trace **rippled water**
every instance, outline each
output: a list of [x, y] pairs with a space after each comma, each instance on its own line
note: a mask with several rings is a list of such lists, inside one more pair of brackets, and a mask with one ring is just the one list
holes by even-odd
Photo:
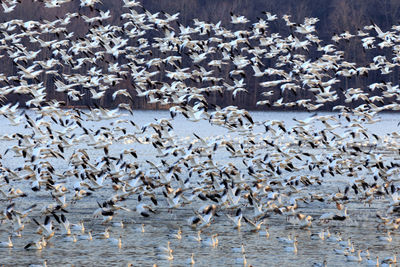
[[[370, 206], [352, 202], [348, 204], [350, 219], [345, 222], [320, 223], [316, 219], [309, 229], [300, 229], [289, 222], [283, 216], [272, 213], [265, 223], [268, 227], [269, 237], [253, 231], [245, 224], [239, 232], [223, 212], [219, 213], [211, 227], [205, 228], [201, 234], [203, 240], [218, 232], [218, 246], [213, 248], [192, 240], [198, 231], [188, 226], [186, 219], [193, 215], [193, 209], [205, 203], [192, 204], [170, 212], [166, 209], [159, 209], [147, 219], [134, 212], [121, 211], [114, 217], [113, 222], [124, 221], [124, 228], [100, 224], [100, 220], [93, 218], [92, 213], [97, 207], [97, 201], [102, 202], [114, 193], [109, 189], [102, 189], [81, 201], [71, 204], [66, 215], [71, 222], [83, 220], [87, 229], [92, 231], [94, 235], [103, 232], [106, 227], [110, 227], [111, 235], [117, 239], [121, 235], [123, 245], [121, 249], [105, 240], [94, 237], [93, 241], [64, 242], [61, 236], [56, 236], [50, 240], [50, 244], [42, 250], [26, 250], [22, 248], [29, 242], [37, 239], [35, 223], [26, 223], [22, 237], [13, 237], [14, 249], [0, 248], [0, 265], [21, 266], [33, 263], [40, 264], [46, 259], [49, 266], [73, 265], [78, 266], [126, 266], [129, 262], [136, 266], [188, 266], [188, 260], [193, 252], [196, 266], [243, 266], [241, 252], [233, 252], [231, 248], [239, 248], [243, 243], [247, 262], [255, 266], [310, 266], [316, 262], [321, 263], [325, 258], [329, 266], [349, 266], [344, 256], [334, 254], [332, 249], [340, 247], [335, 243], [319, 240], [311, 240], [310, 236], [330, 226], [330, 233], [340, 231], [345, 240], [350, 237], [356, 249], [369, 249], [372, 255], [382, 258], [398, 254], [400, 249], [398, 232], [393, 232], [393, 241], [389, 243], [378, 240], [377, 236], [383, 236], [382, 231], [376, 228], [377, 224], [376, 212], [381, 209], [386, 200], [377, 199]], [[184, 117], [178, 117], [173, 122], [174, 132], [181, 141], [190, 140], [194, 133], [204, 138], [211, 135], [227, 138], [241, 139], [247, 137], [216, 126], [210, 126], [207, 121], [189, 122]], [[296, 123], [291, 118], [306, 119], [311, 113], [252, 112], [254, 121], [262, 121], [272, 119], [285, 121], [288, 128]], [[375, 133], [382, 137], [389, 133], [398, 131], [398, 116], [394, 114], [381, 114], [381, 122], [367, 126], [371, 133]], [[52, 200], [46, 191], [31, 194], [30, 187], [19, 181], [11, 183], [26, 191], [29, 196], [16, 201], [24, 208], [33, 203], [43, 204]], [[151, 145], [141, 146], [120, 143], [110, 146], [110, 155], [117, 155], [125, 148], [132, 146], [137, 150], [139, 156], [138, 160], [155, 159], [154, 149]], [[299, 211], [317, 218], [321, 213], [335, 210], [335, 204], [315, 201], [307, 204], [299, 202]], [[156, 118], [169, 117], [169, 113], [162, 111], [135, 111], [132, 120], [139, 125], [144, 125]], [[284, 245], [278, 242], [276, 237], [288, 236], [288, 234], [296, 235], [299, 243], [297, 253], [283, 251]], [[326, 176], [323, 190], [335, 192], [338, 187], [343, 188], [346, 183], [345, 178]], [[23, 160], [19, 157], [13, 157], [9, 151], [3, 158], [2, 165], [12, 169], [23, 166]], [[167, 246], [167, 241], [171, 241], [174, 259], [170, 261], [158, 257], [157, 246]], [[1, 127], [0, 135], [27, 131], [21, 127]], [[64, 161], [52, 160], [53, 165], [59, 173], [68, 169]], [[0, 153], [3, 155], [7, 148], [17, 143], [3, 140], [0, 144]], [[137, 194], [122, 203], [126, 207], [134, 207], [137, 203]], [[8, 235], [6, 226], [1, 226], [0, 240], [6, 241]], [[220, 153], [218, 158], [213, 159], [220, 161], [232, 160], [227, 153]], [[170, 236], [177, 231], [180, 226], [182, 230], [182, 240]], [[109, 126], [110, 122], [93, 122], [92, 127]], [[77, 144], [67, 150], [65, 156], [71, 155], [73, 150], [85, 144]], [[90, 156], [94, 158], [101, 156], [101, 151], [92, 149]], [[262, 135], [265, 127], [257, 126], [254, 132]], [[304, 189], [304, 194], [317, 189], [312, 186]], [[238, 157], [237, 162], [239, 168], [245, 168]], [[244, 215], [253, 212], [249, 209], [243, 209]], [[0, 118], [0, 124], [7, 124], [6, 119]], [[8, 205], [4, 198], [1, 202], [4, 208]], [[127, 124], [127, 129], [134, 129]], [[351, 266], [358, 265], [352, 262]], [[364, 261], [360, 265], [366, 265]]]

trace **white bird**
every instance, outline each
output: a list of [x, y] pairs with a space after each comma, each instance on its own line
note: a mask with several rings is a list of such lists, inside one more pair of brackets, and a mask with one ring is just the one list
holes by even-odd
[[54, 227], [53, 226], [52, 221], [51, 221], [49, 216], [47, 216], [46, 215], [44, 224], [39, 223], [34, 217], [33, 220], [39, 227], [37, 231], [38, 233], [42, 233], [47, 239], [50, 239], [55, 233]]
[[65, 214], [61, 214], [61, 222], [64, 228], [63, 228], [65, 232], [63, 233], [66, 235], [70, 235], [71, 233], [71, 225], [68, 220], [64, 215]]
[[294, 252], [292, 253], [297, 254], [298, 250], [297, 246], [298, 242], [297, 239], [294, 243], [293, 241], [293, 246], [286, 246], [284, 247], [284, 251], [289, 252]]
[[366, 265], [369, 266], [378, 266], [380, 265], [379, 260], [379, 255], [378, 257], [377, 255], [375, 260], [369, 259], [366, 260]]
[[248, 219], [244, 216], [243, 217], [244, 221], [249, 225], [253, 228], [252, 229], [251, 231], [255, 232], [260, 230], [261, 229], [261, 225], [265, 222], [263, 221], [255, 222]]
[[296, 242], [297, 242], [297, 236], [293, 236], [295, 237], [293, 238], [289, 235], [287, 238], [283, 237], [276, 237], [279, 242], [286, 244], [292, 244]]
[[259, 231], [259, 235], [262, 236], [266, 236], [264, 237], [269, 238], [270, 234], [268, 230], [268, 227], [266, 227], [265, 230], [261, 231]]
[[179, 240], [183, 239], [182, 238], [182, 231], [180, 227], [177, 232], [170, 235], [169, 236], [173, 238], [175, 238]]
[[165, 259], [170, 261], [174, 258], [172, 254], [173, 251], [170, 246], [170, 241], [167, 242], [167, 247], [161, 246], [156, 249], [161, 253], [156, 254], [161, 259]]
[[6, 247], [11, 248], [13, 247], [12, 239], [11, 241], [11, 236], [8, 236], [8, 241], [1, 241], [0, 243], [0, 247], [4, 247], [2, 248]]
[[47, 267], [48, 265], [47, 264], [47, 260], [44, 260], [43, 264], [31, 264], [27, 266], [29, 267]]
[[114, 222], [111, 224], [115, 227], [124, 228], [124, 226], [125, 226], [123, 221], [119, 221], [121, 222]]
[[35, 242], [28, 243], [24, 248], [25, 249], [27, 249], [32, 248], [37, 250], [41, 250], [48, 245], [47, 244], [47, 243], [44, 236], [41, 236], [43, 237], [39, 240]]
[[369, 259], [370, 256], [369, 249], [364, 250], [366, 251], [361, 251], [360, 255], [363, 257], [368, 257]]
[[92, 95], [92, 99], [99, 99], [103, 97], [104, 96], [106, 92], [105, 90], [103, 91], [98, 92], [95, 90], [94, 89], [90, 89], [90, 91]]
[[174, 259], [172, 252], [167, 253], [169, 254], [158, 254], [158, 258], [166, 260], [171, 261]]
[[358, 250], [357, 255], [358, 256], [352, 255], [345, 255], [347, 261], [352, 262], [361, 262], [362, 260], [362, 258], [360, 254], [361, 254], [361, 250]]
[[110, 237], [110, 235], [109, 228], [106, 228], [104, 232], [94, 235], [101, 239], [109, 239]]
[[239, 208], [236, 212], [235, 217], [231, 217], [228, 213], [227, 216], [235, 225], [235, 228], [240, 229], [241, 225], [241, 220], [243, 216], [242, 213], [241, 208]]
[[83, 221], [81, 221], [77, 224], [70, 224], [70, 228], [74, 230], [79, 231], [82, 233], [86, 232], [85, 231], [85, 227], [83, 223]]
[[123, 0], [124, 4], [124, 7], [130, 8], [135, 7], [141, 7], [141, 6], [140, 2], [138, 2], [135, 0]]
[[128, 97], [129, 99], [133, 99], [132, 98], [128, 91], [126, 90], [128, 89], [122, 89], [115, 91], [112, 95], [113, 100], [115, 100], [118, 95], [122, 95]]
[[160, 246], [155, 249], [161, 252], [168, 253], [168, 254], [173, 252], [173, 251], [170, 246], [170, 243], [172, 242], [168, 241], [167, 244], [166, 248], [165, 246]]
[[16, 5], [12, 5], [8, 6], [3, 2], [1, 4], [4, 10], [3, 12], [5, 13], [9, 13], [13, 11], [15, 9]]
[[234, 15], [231, 11], [231, 23], [234, 24], [243, 24], [249, 22], [249, 21], [246, 17], [242, 16], [240, 16]]
[[239, 252], [243, 254], [245, 253], [245, 250], [243, 242], [240, 248], [234, 247], [236, 248], [232, 248], [232, 252], [236, 252], [235, 253]]
[[122, 247], [122, 240], [121, 236], [118, 238], [109, 238], [107, 239], [109, 243], [115, 246], [118, 246], [119, 249], [123, 248]]
[[187, 258], [187, 263], [191, 265], [191, 266], [195, 265], [194, 254], [195, 253], [192, 253], [190, 258], [188, 260]]
[[387, 232], [387, 236], [379, 236], [378, 239], [382, 241], [391, 242], [393, 238], [392, 239], [391, 232]]
[[190, 239], [197, 242], [201, 242], [202, 241], [201, 234], [201, 230], [197, 231], [197, 236], [189, 236]]
[[267, 17], [267, 21], [273, 21], [278, 19], [277, 15], [276, 14], [272, 14], [269, 12], [263, 12]]
[[394, 256], [385, 258], [382, 260], [382, 263], [390, 264], [394, 264], [397, 263], [397, 258], [395, 254]]
[[91, 231], [89, 231], [87, 235], [79, 235], [77, 236], [77, 240], [85, 240], [92, 241], [93, 239]]
[[72, 235], [66, 236], [63, 238], [63, 241], [68, 242], [73, 242], [73, 243], [77, 242], [77, 239], [76, 234], [74, 234], [71, 236]]
[[210, 235], [212, 236], [204, 240], [202, 240], [202, 245], [205, 246], [213, 247], [214, 248], [218, 246], [218, 234], [212, 234], [214, 235]]

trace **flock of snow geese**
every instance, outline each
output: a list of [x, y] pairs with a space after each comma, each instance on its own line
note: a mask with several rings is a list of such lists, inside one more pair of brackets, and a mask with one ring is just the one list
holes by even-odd
[[[52, 20], [27, 21], [14, 19], [0, 23], [0, 57], [11, 62], [14, 71], [11, 75], [0, 73], [1, 114], [15, 132], [1, 135], [2, 142], [8, 144], [0, 162], [0, 199], [3, 207], [0, 216], [2, 239], [0, 247], [13, 249], [15, 240], [24, 237], [24, 232], [35, 228], [23, 248], [27, 250], [45, 250], [48, 243], [71, 242], [88, 242], [94, 239], [102, 239], [123, 250], [125, 237], [113, 235], [113, 229], [132, 226], [131, 221], [141, 220], [144, 232], [146, 220], [153, 220], [171, 213], [181, 214], [178, 230], [168, 236], [167, 246], [156, 249], [159, 260], [174, 261], [173, 241], [185, 238], [185, 231], [196, 231], [197, 235], [189, 237], [205, 246], [215, 248], [219, 245], [219, 234], [213, 231], [215, 224], [227, 224], [240, 231], [248, 231], [270, 237], [269, 220], [277, 220], [297, 231], [311, 231], [309, 239], [335, 243], [331, 253], [343, 255], [343, 261], [358, 262], [372, 266], [396, 264], [396, 255], [379, 259], [379, 251], [357, 249], [357, 244], [342, 235], [339, 228], [358, 221], [352, 214], [352, 205], [370, 207], [378, 203], [379, 207], [369, 221], [377, 226], [377, 243], [391, 243], [400, 225], [399, 165], [400, 135], [395, 132], [381, 136], [370, 132], [367, 125], [379, 122], [378, 114], [383, 111], [400, 110], [400, 86], [393, 82], [377, 81], [364, 88], [338, 88], [342, 80], [372, 74], [391, 75], [400, 65], [400, 26], [396, 25], [386, 32], [373, 23], [362, 28], [356, 33], [345, 32], [332, 36], [328, 43], [319, 39], [316, 33], [317, 18], [305, 18], [302, 23], [292, 22], [289, 14], [282, 17], [264, 11], [255, 23], [242, 16], [231, 13], [230, 29], [224, 27], [221, 22], [215, 24], [194, 19], [192, 26], [178, 23], [179, 14], [151, 13], [134, 0], [123, 0], [122, 14], [114, 14], [109, 10], [103, 10], [100, 0], [80, 0], [79, 12], [67, 13]], [[256, 103], [260, 106], [295, 107], [313, 111], [342, 99], [350, 106], [334, 105], [334, 113], [314, 114], [303, 120], [295, 118], [293, 127], [280, 120], [255, 120], [247, 110], [232, 106], [221, 107], [208, 104], [208, 96], [230, 94], [235, 98], [240, 94], [253, 92], [245, 83], [256, 78], [264, 99]], [[119, 85], [127, 82], [133, 86], [135, 96], [169, 109], [170, 117], [157, 119], [144, 125], [134, 123], [133, 94]], [[200, 136], [194, 128], [190, 139], [177, 138], [172, 125], [177, 116], [196, 123], [205, 122], [233, 133], [241, 138], [226, 136]], [[346, 54], [337, 48], [353, 39], [359, 41], [361, 51], [373, 50], [376, 55], [370, 63], [362, 65], [346, 60]], [[88, 95], [94, 103], [99, 103], [108, 94], [121, 103], [114, 109], [108, 109], [99, 104], [94, 104], [86, 109], [65, 108], [65, 101], [72, 105]], [[282, 253], [301, 253], [296, 235], [281, 234], [276, 240], [283, 244]], [[79, 203], [96, 203], [96, 208], [85, 219], [69, 222]], [[287, 37], [271, 31], [268, 26], [282, 18], [290, 31]], [[67, 27], [75, 20], [80, 20], [89, 30], [84, 36], [78, 36]], [[61, 7], [72, 0], [40, 0], [40, 4], [49, 9]], [[20, 0], [1, 0], [2, 11], [12, 14]], [[243, 254], [236, 262], [250, 267], [244, 245], [233, 248], [233, 252]], [[64, 101], [49, 98], [47, 94], [49, 83], [59, 95], [64, 95]], [[26, 95], [26, 102], [7, 102], [7, 96]], [[195, 265], [196, 253], [192, 253], [187, 264]], [[119, 17], [119, 25], [108, 24], [112, 17]], [[220, 78], [225, 69], [229, 69], [229, 79]], [[330, 265], [325, 258], [313, 266]], [[319, 54], [315, 59], [308, 56], [310, 49]], [[152, 151], [149, 156], [140, 152], [143, 147]], [[295, 96], [297, 100], [289, 102], [287, 95]], [[342, 181], [336, 185], [329, 182], [335, 179]], [[89, 222], [97, 228], [88, 229]], [[322, 231], [313, 231], [315, 225]], [[263, 132], [254, 132], [257, 127]]]

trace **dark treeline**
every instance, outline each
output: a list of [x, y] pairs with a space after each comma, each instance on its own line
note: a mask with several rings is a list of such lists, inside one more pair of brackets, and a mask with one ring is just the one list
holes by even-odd
[[[353, 38], [349, 42], [343, 41], [336, 43], [330, 39], [333, 35], [342, 33], [347, 30], [353, 34], [366, 25], [376, 24], [384, 30], [390, 30], [393, 24], [398, 24], [397, 18], [400, 17], [400, 1], [390, 0], [383, 1], [379, 0], [352, 1], [342, 0], [292, 0], [282, 1], [274, 0], [270, 1], [260, 0], [218, 0], [177, 0], [173, 1], [153, 0], [147, 0], [142, 3], [144, 8], [153, 13], [164, 11], [170, 14], [180, 12], [178, 21], [183, 25], [193, 26], [193, 19], [197, 18], [202, 21], [216, 23], [220, 21], [225, 28], [235, 30], [250, 30], [252, 23], [257, 22], [258, 18], [265, 16], [261, 11], [268, 11], [279, 16], [279, 20], [269, 23], [268, 33], [279, 33], [282, 38], [294, 33], [281, 18], [284, 14], [291, 15], [291, 22], [302, 23], [305, 17], [316, 17], [320, 19], [317, 25], [315, 34], [322, 40], [321, 44], [325, 45], [331, 43], [344, 52], [344, 59], [349, 62], [355, 62], [359, 66], [364, 66], [372, 62], [372, 58], [379, 54], [385, 55], [390, 62], [393, 51], [389, 48], [364, 51], [359, 38]], [[47, 99], [56, 99], [65, 101], [69, 105], [83, 106], [97, 104], [107, 107], [114, 107], [120, 102], [124, 102], [123, 98], [119, 97], [113, 102], [112, 93], [119, 88], [126, 88], [133, 97], [133, 101], [129, 103], [135, 108], [140, 109], [165, 108], [159, 104], [148, 104], [146, 98], [136, 96], [136, 90], [128, 74], [108, 91], [101, 100], [93, 100], [85, 88], [79, 88], [85, 94], [80, 101], [70, 102], [64, 93], [55, 92], [53, 83], [54, 79], [53, 75], [41, 74], [39, 81], [43, 82], [47, 92]], [[97, 14], [95, 10], [79, 7], [79, 1], [73, 1], [64, 5], [60, 8], [44, 8], [42, 3], [29, 1], [23, 1], [12, 14], [1, 14], [0, 21], [6, 21], [14, 19], [45, 21], [50, 21], [63, 16], [68, 12], [78, 12], [89, 17]], [[254, 77], [250, 66], [244, 68], [247, 93], [239, 93], [234, 99], [229, 92], [207, 94], [208, 102], [223, 106], [234, 105], [249, 109], [278, 109], [272, 106], [256, 106], [256, 102], [263, 99], [262, 92], [267, 91], [258, 84], [268, 79], [264, 76], [260, 78]], [[358, 76], [350, 78], [340, 78], [341, 82], [335, 86], [339, 96], [338, 102], [326, 104], [323, 108], [330, 110], [333, 105], [340, 104], [344, 99], [340, 92], [351, 87], [358, 87], [363, 88], [376, 81], [382, 80], [396, 84], [399, 79], [399, 70], [396, 66], [391, 74], [381, 75], [378, 71], [370, 72], [368, 76]], [[96, 7], [100, 10], [110, 10], [112, 17], [103, 23], [121, 26], [122, 2], [113, 0], [104, 1]], [[69, 32], [73, 31], [75, 40], [84, 37], [94, 25], [85, 24], [82, 19], [77, 19], [65, 28]], [[16, 75], [18, 69], [4, 51], [0, 49], [0, 54], [4, 56], [0, 64], [0, 72], [9, 75]], [[302, 98], [313, 97], [310, 92], [304, 91], [279, 93], [279, 88], [276, 87], [275, 100], [283, 97], [286, 102]], [[75, 71], [71, 66], [64, 65], [57, 67], [59, 72], [68, 74], [80, 72], [86, 75], [91, 66], [88, 64]], [[233, 66], [226, 66], [213, 75], [223, 78], [224, 83], [232, 84], [233, 79], [229, 74]], [[245, 16], [251, 21], [245, 25], [236, 25], [230, 24], [230, 12]], [[322, 54], [315, 47], [307, 51], [296, 51], [312, 60], [316, 59]], [[20, 42], [32, 52], [42, 48], [32, 43], [26, 38]], [[165, 75], [165, 70], [162, 66], [159, 73], [153, 79], [163, 82], [171, 82]], [[182, 67], [190, 67], [197, 70], [200, 66], [192, 66], [188, 56], [182, 53]], [[14, 102], [27, 100], [30, 96], [8, 95], [7, 100]], [[38, 57], [39, 61], [54, 56], [50, 50], [44, 49]], [[163, 32], [151, 31], [144, 36], [152, 43], [153, 38], [163, 35]], [[153, 54], [146, 57], [147, 59], [166, 56], [153, 49]], [[274, 66], [274, 59], [263, 59], [265, 66]], [[188, 86], [196, 86], [200, 81], [188, 81]], [[113, 61], [112, 55], [106, 55], [105, 62]], [[46, 40], [51, 40], [55, 38], [54, 34], [49, 33]], [[118, 63], [127, 63], [125, 58], [117, 58]], [[107, 69], [107, 64], [103, 63], [100, 67]], [[173, 21], [172, 26], [177, 29], [177, 24]], [[206, 63], [202, 61], [201, 66], [208, 67]], [[199, 38], [207, 38], [207, 36], [199, 36]], [[212, 60], [212, 55], [207, 61]]]

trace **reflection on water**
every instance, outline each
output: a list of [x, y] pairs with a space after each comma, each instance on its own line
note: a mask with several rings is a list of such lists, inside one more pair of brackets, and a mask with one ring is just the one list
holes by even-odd
[[[209, 240], [213, 234], [218, 234], [218, 246], [212, 247], [205, 242], [196, 241], [198, 230], [189, 226], [186, 220], [194, 214], [193, 210], [211, 201], [203, 201], [198, 198], [191, 204], [170, 211], [166, 208], [159, 208], [149, 217], [143, 217], [132, 211], [118, 211], [111, 223], [101, 224], [101, 218], [93, 218], [93, 213], [98, 207], [97, 201], [101, 203], [115, 193], [107, 187], [94, 191], [92, 195], [81, 200], [69, 204], [66, 215], [70, 222], [76, 223], [82, 220], [87, 231], [93, 232], [93, 240], [66, 241], [64, 236], [56, 235], [43, 250], [25, 250], [23, 246], [37, 239], [37, 227], [32, 219], [41, 212], [39, 208], [29, 217], [30, 222], [26, 222], [22, 237], [11, 237], [15, 248], [0, 248], [0, 264], [21, 266], [33, 263], [41, 264], [47, 259], [47, 264], [59, 266], [71, 264], [78, 266], [109, 265], [124, 266], [131, 262], [135, 266], [151, 266], [155, 263], [159, 266], [188, 266], [193, 252], [196, 266], [243, 266], [244, 257], [246, 262], [255, 266], [310, 266], [314, 263], [322, 263], [325, 259], [329, 266], [350, 266], [344, 256], [335, 254], [333, 249], [341, 249], [337, 242], [313, 237], [328, 228], [332, 236], [339, 233], [344, 241], [351, 238], [355, 251], [369, 249], [372, 258], [378, 256], [382, 259], [398, 253], [400, 239], [397, 232], [393, 232], [393, 242], [380, 241], [377, 236], [382, 236], [382, 230], [376, 228], [377, 224], [376, 214], [388, 200], [383, 198], [374, 200], [370, 205], [350, 199], [347, 205], [350, 218], [344, 222], [319, 222], [318, 217], [323, 213], [337, 210], [335, 202], [298, 202], [300, 213], [309, 214], [314, 218], [312, 227], [303, 229], [291, 224], [286, 215], [270, 212], [265, 220], [260, 232], [254, 232], [245, 222], [239, 232], [227, 217], [226, 212], [233, 216], [236, 210], [232, 208], [217, 213], [211, 226], [203, 229], [200, 235], [203, 240]], [[211, 136], [229, 139], [242, 140], [249, 137], [215, 126], [210, 126], [207, 121], [189, 122], [179, 116], [173, 123], [175, 138], [181, 142], [189, 142], [193, 137], [193, 132], [205, 139]], [[132, 163], [148, 160], [160, 160], [152, 146], [115, 142], [110, 147], [109, 155], [118, 157], [123, 149], [135, 148], [139, 158], [130, 157]], [[31, 195], [30, 185], [23, 181], [13, 180], [9, 186], [16, 186], [29, 195], [16, 201], [18, 207], [27, 207], [33, 203], [38, 203], [38, 208], [52, 201], [52, 197], [44, 190]], [[336, 193], [338, 188], [345, 188], [348, 178], [327, 176], [323, 178], [322, 188], [316, 185], [305, 187], [297, 194], [308, 196], [315, 191]], [[252, 116], [255, 121], [264, 121], [272, 118], [285, 121], [287, 128], [295, 125], [294, 117], [299, 120], [307, 118], [309, 113], [254, 112]], [[397, 130], [396, 114], [383, 114], [379, 123], [367, 126], [369, 131], [383, 136]], [[138, 125], [142, 126], [158, 118], [168, 117], [169, 113], [160, 111], [136, 111], [131, 119]], [[284, 251], [285, 244], [279, 242], [277, 237], [297, 236], [298, 244], [298, 253]], [[2, 161], [3, 166], [12, 169], [24, 166], [23, 158], [14, 156], [9, 151]], [[213, 158], [216, 162], [233, 161], [238, 168], [246, 168], [240, 158], [232, 159], [226, 151], [222, 151]], [[122, 237], [122, 249], [109, 241], [98, 237], [108, 227], [112, 238]], [[160, 256], [158, 247], [166, 246], [169, 240], [174, 260], [169, 261]], [[125, 208], [132, 209], [138, 204], [139, 191], [121, 203]], [[60, 173], [68, 170], [65, 161], [51, 159], [53, 166]], [[17, 127], [2, 127], [2, 135], [18, 132], [23, 133], [27, 130]], [[66, 158], [81, 147], [87, 148], [83, 142], [72, 146], [65, 151]], [[2, 242], [7, 240], [9, 225], [4, 221], [0, 236]], [[253, 210], [249, 206], [246, 199], [242, 199], [243, 214], [251, 216]], [[255, 138], [263, 138], [265, 131], [264, 126], [255, 126], [254, 132]], [[110, 121], [106, 122], [92, 122], [87, 128], [110, 127]], [[3, 140], [0, 149], [2, 154], [16, 142]], [[90, 157], [94, 159], [102, 156], [103, 151], [89, 148]], [[69, 197], [74, 194], [70, 179], [59, 177], [58, 183], [64, 182], [71, 190]], [[182, 239], [177, 239], [174, 235], [180, 227], [182, 231]], [[240, 248], [243, 243], [245, 253], [243, 258]], [[127, 123], [126, 128], [134, 132], [134, 128]], [[166, 203], [159, 202], [159, 207], [167, 207]], [[122, 221], [124, 227], [112, 224]], [[3, 210], [7, 205], [7, 201], [2, 200]], [[53, 220], [57, 229], [63, 227]], [[289, 195], [281, 201], [289, 201]], [[0, 123], [7, 123], [3, 117]], [[182, 176], [190, 175], [182, 172]], [[73, 231], [77, 236], [79, 231]], [[366, 265], [364, 260], [360, 265]]]

